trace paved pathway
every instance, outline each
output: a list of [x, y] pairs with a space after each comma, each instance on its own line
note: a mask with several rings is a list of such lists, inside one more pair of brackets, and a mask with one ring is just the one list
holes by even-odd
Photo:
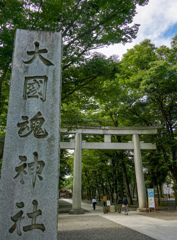
[[[83, 215], [87, 215], [89, 216], [93, 215], [97, 215], [103, 218], [111, 221], [118, 224], [122, 225], [131, 229], [137, 231], [150, 237], [159, 240], [176, 240], [177, 238], [177, 217], [176, 220], [166, 220], [149, 217], [144, 216], [135, 211], [130, 211], [128, 216], [124, 215], [123, 211], [121, 214], [117, 213], [113, 213], [103, 214], [103, 209], [101, 206], [97, 206], [95, 212], [92, 208], [90, 204], [82, 203], [82, 208], [88, 211]], [[67, 203], [72, 203], [72, 199], [63, 199], [63, 200], [69, 202]]]

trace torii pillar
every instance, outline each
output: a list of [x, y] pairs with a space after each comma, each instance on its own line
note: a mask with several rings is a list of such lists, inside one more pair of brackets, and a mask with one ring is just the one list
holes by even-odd
[[146, 193], [144, 177], [142, 162], [140, 146], [140, 143], [138, 134], [133, 134], [134, 152], [134, 160], [135, 168], [136, 178], [137, 186], [138, 196], [139, 208], [137, 210], [141, 211], [142, 209], [143, 211], [146, 206]]
[[81, 172], [82, 170], [82, 134], [77, 132], [75, 135], [75, 144], [74, 161], [74, 168], [73, 185], [73, 198], [72, 211], [71, 209], [69, 213], [72, 214], [83, 214], [85, 210], [81, 209], [81, 190], [82, 182], [81, 184], [82, 178], [81, 180], [82, 176]]

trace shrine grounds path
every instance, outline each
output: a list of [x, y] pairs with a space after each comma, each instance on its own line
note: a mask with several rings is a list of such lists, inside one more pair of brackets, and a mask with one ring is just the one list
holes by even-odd
[[87, 201], [82, 202], [82, 207], [85, 211], [85, 214], [79, 215], [71, 215], [68, 213], [72, 206], [72, 199], [63, 199], [59, 201], [59, 206], [58, 229], [58, 240], [151, 240], [155, 239], [160, 240], [177, 240], [177, 213], [174, 209], [168, 210], [160, 210], [159, 212], [141, 213], [137, 212], [134, 208], [130, 208], [129, 216], [125, 215], [124, 216], [124, 212], [118, 213], [112, 213], [104, 214], [102, 204], [97, 203], [96, 210], [93, 210], [91, 206], [91, 202]]

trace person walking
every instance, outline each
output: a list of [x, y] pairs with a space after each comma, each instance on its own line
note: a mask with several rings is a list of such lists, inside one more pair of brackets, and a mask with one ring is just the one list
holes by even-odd
[[126, 196], [123, 200], [123, 205], [125, 206], [125, 210], [123, 211], [125, 211], [125, 215], [128, 215], [128, 202]]
[[168, 197], [170, 200], [170, 193], [168, 191]]
[[96, 206], [97, 203], [95, 198], [93, 198], [92, 201], [93, 206], [93, 210], [95, 210]]

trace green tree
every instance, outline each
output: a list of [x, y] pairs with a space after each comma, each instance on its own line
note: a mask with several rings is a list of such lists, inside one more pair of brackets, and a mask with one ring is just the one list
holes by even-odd
[[157, 190], [158, 202], [160, 206], [160, 197], [163, 197], [161, 192], [163, 183], [165, 182], [168, 174], [169, 169], [167, 164], [166, 163], [160, 150], [159, 148], [157, 151], [150, 151], [143, 155], [144, 163], [144, 167], [147, 167], [148, 171], [145, 175], [145, 179], [146, 185], [148, 188], [156, 188]]
[[69, 189], [73, 189], [73, 177], [69, 177], [64, 179], [66, 180], [63, 182], [62, 183], [60, 189], [63, 188]]
[[[171, 176], [174, 182], [174, 187], [177, 206], [177, 174], [176, 176], [177, 168], [177, 164], [176, 146], [177, 142], [176, 135], [176, 123], [177, 109], [176, 105], [177, 93], [177, 82], [176, 47], [176, 36], [172, 42], [171, 49], [164, 46], [157, 48], [148, 40], [143, 41], [142, 43], [136, 46], [125, 54], [121, 63], [122, 71], [118, 77], [127, 87], [128, 97], [131, 100], [127, 110], [129, 113], [129, 123], [149, 126], [158, 125], [162, 125], [162, 128], [157, 136], [155, 140], [159, 149], [160, 149]], [[164, 174], [162, 170], [160, 174]]]
[[[176, 115], [177, 84], [176, 45], [177, 35], [172, 42], [172, 47], [168, 48], [164, 46], [157, 48], [152, 44], [150, 40], [145, 40], [141, 43], [130, 50], [124, 56], [121, 62], [117, 63], [117, 74], [111, 80], [102, 82], [100, 95], [95, 94], [94, 98], [98, 103], [96, 111], [90, 110], [90, 117], [97, 119], [102, 117], [101, 126], [105, 120], [107, 125], [113, 126], [146, 126], [163, 125], [157, 136], [148, 137], [147, 135], [140, 139], [149, 142], [156, 142], [158, 150], [153, 156], [148, 168], [152, 173], [151, 183], [159, 187], [165, 180], [167, 173], [170, 174], [174, 182], [174, 189], [176, 194], [176, 155]], [[143, 166], [147, 167], [148, 152], [143, 155]], [[119, 139], [119, 141], [124, 141], [123, 139]], [[155, 163], [156, 167], [153, 167]]]
[[[61, 31], [63, 38], [63, 97], [67, 96], [72, 93], [73, 89], [68, 86], [72, 79], [72, 84], [78, 85], [78, 79], [74, 77], [76, 74], [68, 76], [64, 71], [75, 64], [75, 66], [81, 66], [85, 59], [88, 55], [88, 51], [107, 45], [123, 42], [122, 43], [128, 42], [135, 38], [138, 30], [139, 25], [135, 24], [130, 26], [136, 13], [136, 5], [144, 5], [148, 3], [148, 0], [127, 0], [122, 2], [121, 0], [115, 1], [111, 0], [107, 1], [99, 0], [92, 1], [82, 0], [69, 0], [67, 1], [61, 0], [5, 0], [0, 3], [0, 30], [0, 54], [1, 58], [0, 69], [1, 73], [0, 90], [0, 102], [2, 105], [2, 83], [5, 79], [7, 72], [10, 68], [12, 60], [12, 55], [14, 35], [17, 28], [38, 30], [57, 31]], [[83, 80], [79, 79], [80, 86], [86, 85]], [[90, 77], [87, 82], [90, 83]], [[83, 84], [80, 83], [82, 80]]]
[[[115, 64], [109, 61], [111, 77], [106, 77], [99, 86], [100, 77], [95, 78], [95, 82], [89, 84], [90, 89], [98, 87], [99, 91], [89, 91], [89, 89], [82, 89], [80, 96], [85, 96], [84, 100], [82, 116], [87, 120], [92, 119], [92, 123], [96, 124], [93, 119], [99, 120], [99, 125], [104, 125], [117, 126], [150, 126], [162, 124], [163, 126], [158, 136], [153, 137], [148, 141], [149, 137], [140, 138], [148, 142], [156, 141], [158, 147], [163, 155], [158, 153], [154, 154], [148, 166], [147, 165], [148, 153], [143, 154], [143, 165], [148, 168], [152, 178], [147, 180], [157, 187], [161, 185], [165, 179], [168, 169], [172, 174], [174, 180], [175, 166], [175, 160], [173, 151], [176, 141], [176, 101], [176, 82], [175, 47], [170, 48], [164, 47], [156, 48], [149, 40], [145, 40], [141, 44], [136, 46], [125, 54], [123, 60]], [[133, 177], [133, 171], [129, 173], [128, 168], [134, 166], [127, 162], [125, 157], [122, 158], [122, 153], [118, 152], [116, 161], [124, 174], [121, 178], [124, 178], [124, 186], [128, 195], [127, 187]], [[106, 183], [106, 190], [108, 193], [113, 192], [116, 184], [114, 180], [110, 175], [116, 169], [109, 166], [103, 170], [107, 178], [98, 180], [100, 187], [102, 182]], [[104, 153], [106, 161], [108, 160], [108, 154], [115, 167], [114, 154]], [[98, 174], [98, 170], [92, 171], [95, 181]], [[128, 141], [128, 139], [119, 138], [115, 141]], [[81, 101], [81, 99], [77, 93], [76, 102]], [[90, 178], [87, 170], [87, 175], [86, 179]], [[84, 107], [86, 102], [88, 107]], [[78, 111], [82, 105], [79, 105]], [[93, 100], [95, 107], [93, 107]]]

